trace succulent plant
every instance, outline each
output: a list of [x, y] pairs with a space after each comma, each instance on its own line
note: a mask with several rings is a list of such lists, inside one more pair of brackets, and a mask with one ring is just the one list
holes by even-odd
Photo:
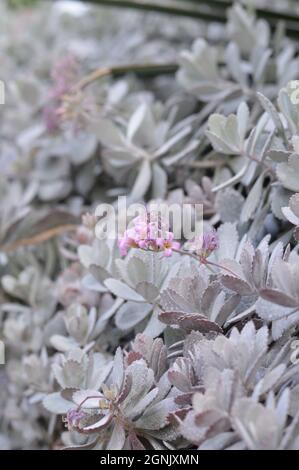
[[[299, 121], [298, 50], [286, 4], [276, 1], [250, 2], [250, 9], [238, 3], [227, 10], [227, 21], [224, 25], [224, 7], [217, 1], [210, 5], [180, 5], [180, 9], [194, 18], [171, 16], [167, 23], [160, 10], [174, 13], [172, 2], [118, 2], [122, 12], [100, 7], [101, 1], [97, 5], [63, 2], [34, 2], [30, 10], [14, 9], [5, 1], [0, 3], [0, 45], [1, 79], [5, 84], [5, 105], [1, 105], [0, 156], [0, 346], [5, 345], [5, 365], [0, 364], [0, 449], [182, 450], [250, 450], [299, 450], [299, 250]], [[152, 205], [178, 206], [183, 219], [187, 204], [192, 228], [200, 221], [203, 229], [190, 237], [176, 231], [174, 216], [167, 225], [161, 214], [151, 220]], [[111, 221], [119, 227], [124, 213], [117, 197], [126, 196], [128, 202], [144, 212], [128, 216], [129, 223], [116, 237]], [[285, 29], [272, 27], [280, 11], [287, 12]], [[156, 14], [124, 10], [127, 6], [159, 10]], [[201, 21], [201, 15], [214, 17], [215, 21]], [[263, 17], [269, 9], [270, 23]], [[201, 217], [195, 210], [201, 204]]]

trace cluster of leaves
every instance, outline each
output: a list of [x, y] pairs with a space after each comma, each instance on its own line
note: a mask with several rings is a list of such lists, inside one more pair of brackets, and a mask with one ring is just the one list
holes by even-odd
[[[229, 10], [227, 26], [204, 25], [194, 20], [177, 19], [165, 26], [162, 18], [138, 13], [112, 14], [107, 10], [79, 7], [80, 22], [56, 3], [13, 15], [1, 4], [0, 22], [8, 28], [6, 37], [0, 34], [7, 86], [1, 131], [0, 160], [3, 176], [0, 182], [0, 338], [6, 346], [6, 364], [0, 368], [0, 448], [165, 449], [299, 449], [299, 367], [298, 362], [299, 290], [299, 106], [293, 81], [299, 73], [299, 60], [295, 44], [277, 30], [273, 35], [268, 24], [237, 4]], [[130, 202], [162, 201], [203, 205], [204, 231], [214, 230], [217, 243], [204, 259], [181, 249], [164, 258], [160, 252], [134, 248], [122, 259], [116, 240], [96, 238], [94, 208], [99, 201], [115, 204], [118, 195], [126, 195]], [[121, 79], [107, 76], [116, 64], [135, 62], [139, 60], [156, 64], [143, 69], [151, 72], [174, 61], [180, 62], [176, 75], [138, 77], [127, 72]], [[100, 59], [102, 68], [82, 79], [83, 72], [94, 69]], [[14, 31], [26, 22], [21, 35]], [[135, 72], [126, 65], [118, 70]]]

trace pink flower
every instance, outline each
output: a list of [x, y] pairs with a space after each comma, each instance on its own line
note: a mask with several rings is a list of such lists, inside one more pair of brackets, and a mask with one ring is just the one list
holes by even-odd
[[213, 230], [213, 231], [207, 233], [203, 235], [203, 242], [202, 247], [203, 253], [205, 253], [204, 257], [208, 257], [214, 250], [218, 249], [219, 245], [219, 240], [217, 232]]
[[190, 242], [186, 243], [185, 248], [189, 251], [193, 252], [199, 256], [200, 258], [205, 259], [209, 257], [219, 246], [219, 240], [217, 232], [214, 230], [204, 234], [202, 238], [195, 239]]
[[60, 119], [57, 113], [57, 111], [55, 107], [47, 106], [43, 109], [43, 119], [46, 127], [49, 133], [52, 133], [58, 129], [60, 124]]
[[65, 420], [67, 426], [69, 431], [76, 429], [79, 425], [81, 419], [85, 418], [86, 414], [83, 410], [79, 410], [75, 409], [77, 410], [69, 410], [67, 413]]
[[134, 226], [126, 230], [123, 237], [118, 242], [121, 256], [125, 256], [127, 253], [129, 248], [138, 248], [150, 251], [163, 252], [164, 256], [167, 257], [171, 256], [173, 251], [180, 248], [180, 243], [175, 241], [174, 240], [174, 234], [166, 229], [167, 226], [155, 212], [147, 212], [145, 216], [138, 216], [133, 221]]
[[51, 76], [53, 80], [54, 84], [53, 88], [50, 92], [50, 96], [55, 100], [61, 100], [62, 96], [70, 92], [74, 82], [76, 78], [77, 70], [77, 63], [74, 57], [70, 55], [68, 55], [56, 63], [53, 67], [51, 72]]
[[74, 57], [68, 55], [54, 65], [51, 72], [51, 76], [53, 81], [53, 86], [49, 92], [50, 104], [45, 107], [43, 111], [43, 117], [46, 127], [49, 132], [53, 132], [59, 128], [61, 121], [61, 105], [64, 95], [71, 93], [74, 84], [77, 76], [77, 63]]

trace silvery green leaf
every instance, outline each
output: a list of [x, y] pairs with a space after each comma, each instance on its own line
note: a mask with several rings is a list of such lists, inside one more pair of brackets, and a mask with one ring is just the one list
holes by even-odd
[[86, 375], [86, 364], [84, 364], [84, 359], [76, 356], [76, 349], [73, 347], [71, 352], [68, 355], [66, 359], [63, 364], [53, 364], [52, 369], [55, 378], [59, 384], [63, 388], [79, 388], [85, 385]]
[[265, 178], [264, 174], [261, 174], [252, 187], [246, 199], [242, 208], [240, 218], [241, 222], [247, 222], [254, 214], [261, 201], [264, 179]]
[[66, 197], [70, 194], [72, 188], [70, 182], [66, 180], [61, 179], [54, 182], [48, 183], [44, 182], [40, 187], [38, 191], [38, 195], [41, 201], [45, 202], [54, 201], [52, 200], [62, 199]]
[[111, 120], [101, 118], [96, 121], [93, 126], [90, 130], [94, 131], [96, 135], [102, 144], [110, 148], [122, 148], [124, 141], [124, 139], [121, 133], [115, 124]]
[[273, 213], [277, 218], [281, 220], [285, 220], [285, 217], [283, 213], [282, 208], [288, 205], [289, 200], [292, 193], [288, 190], [279, 185], [280, 186], [274, 186], [271, 190], [271, 209]]
[[115, 318], [115, 322], [117, 326], [120, 330], [128, 330], [132, 328], [143, 320], [149, 314], [152, 309], [152, 305], [145, 303], [139, 303], [128, 301], [120, 307], [117, 313]]
[[206, 134], [211, 141], [215, 149], [216, 150], [222, 153], [232, 155], [237, 155], [242, 154], [242, 149], [249, 118], [249, 113], [247, 105], [245, 103], [241, 103], [237, 111], [237, 115], [231, 114], [227, 117], [218, 114], [214, 114], [210, 116], [208, 121], [209, 129]]
[[299, 194], [294, 194], [290, 199], [290, 208], [291, 210], [298, 219], [299, 219]]
[[189, 142], [182, 150], [167, 157], [163, 157], [163, 164], [168, 167], [177, 163], [184, 158], [190, 155], [197, 150], [197, 149], [199, 145], [199, 141], [195, 139]]
[[64, 352], [66, 352], [73, 348], [77, 347], [78, 344], [74, 338], [67, 337], [60, 335], [53, 335], [50, 341], [53, 347], [59, 351]]
[[123, 384], [125, 371], [124, 370], [124, 360], [123, 353], [120, 347], [118, 347], [116, 351], [113, 363], [112, 376], [112, 383], [117, 385], [119, 389], [121, 388], [122, 384]]
[[244, 398], [238, 402], [234, 409], [234, 427], [244, 440], [247, 446], [251, 450], [264, 448], [271, 449], [276, 448], [277, 442], [277, 432], [275, 419], [271, 412], [264, 409], [261, 404], [255, 403], [248, 398]]
[[258, 146], [262, 137], [262, 134], [267, 123], [268, 123], [269, 117], [267, 113], [264, 113], [260, 118], [257, 123], [255, 127], [251, 130], [250, 134], [246, 142], [246, 151], [248, 155], [258, 155], [261, 153], [257, 151]]
[[126, 436], [125, 431], [121, 423], [116, 423], [113, 430], [111, 437], [107, 445], [107, 449], [110, 450], [122, 450], [125, 442], [125, 438]]
[[148, 408], [155, 399], [157, 396], [158, 392], [158, 388], [154, 388], [146, 395], [142, 398], [132, 412], [128, 415], [127, 415], [130, 419], [135, 420]]
[[155, 309], [152, 315], [143, 332], [143, 333], [151, 338], [155, 338], [159, 336], [164, 330], [165, 328], [165, 324], [164, 324], [159, 320], [158, 315], [158, 309]]
[[281, 135], [284, 135], [284, 129], [279, 115], [276, 109], [269, 99], [261, 93], [257, 92], [257, 96], [262, 106], [267, 113], [268, 113], [272, 120], [276, 128]]
[[70, 157], [71, 161], [76, 165], [80, 165], [90, 159], [94, 154], [96, 150], [97, 144], [97, 137], [93, 134], [79, 134], [78, 136], [73, 138], [71, 142]]
[[125, 300], [130, 300], [134, 302], [144, 302], [144, 298], [133, 290], [133, 289], [124, 283], [116, 279], [110, 278], [104, 281], [105, 286], [115, 295], [124, 299]]
[[141, 164], [138, 173], [137, 177], [135, 181], [132, 189], [130, 193], [130, 200], [134, 201], [138, 201], [144, 196], [148, 189], [151, 182], [152, 173], [151, 166], [148, 160], [144, 160]]
[[127, 373], [130, 373], [133, 379], [130, 393], [124, 401], [122, 405], [128, 415], [133, 412], [137, 404], [141, 399], [147, 395], [153, 385], [154, 381], [154, 376], [153, 371], [146, 366], [145, 362], [140, 360], [141, 361], [136, 361], [129, 365], [127, 369]]
[[158, 430], [164, 427], [167, 423], [167, 419], [170, 413], [176, 410], [176, 406], [173, 398], [166, 398], [166, 399], [148, 408], [139, 420], [135, 421], [137, 426], [145, 429], [154, 430]]
[[135, 288], [137, 293], [141, 295], [147, 301], [152, 303], [156, 300], [159, 295], [159, 289], [152, 283], [145, 281], [141, 281], [143, 282], [138, 282]]
[[[289, 93], [287, 88], [284, 88], [279, 91], [278, 100], [278, 104], [280, 109], [287, 121], [289, 127], [292, 133], [292, 134], [296, 134], [298, 128], [299, 120], [299, 112], [295, 105], [293, 105], [290, 98]], [[289, 90], [290, 92], [293, 90]]]
[[102, 293], [106, 292], [107, 289], [97, 280], [95, 278], [92, 274], [87, 274], [82, 280], [82, 286], [83, 286], [87, 289]]
[[236, 43], [230, 42], [227, 47], [225, 51], [225, 57], [227, 66], [232, 77], [243, 86], [247, 86], [247, 77], [242, 65], [241, 57], [240, 52]]
[[275, 368], [267, 373], [266, 374], [261, 381], [257, 384], [256, 389], [254, 392], [254, 396], [257, 398], [258, 396], [266, 393], [274, 388], [282, 377], [286, 369], [286, 368], [285, 364], [280, 364]]
[[127, 133], [127, 137], [129, 141], [133, 141], [139, 144], [151, 145], [150, 140], [154, 138], [155, 130], [155, 125], [154, 121], [153, 116], [150, 109], [146, 104], [142, 103], [136, 110], [131, 117], [128, 124]]
[[249, 53], [257, 46], [267, 46], [269, 41], [270, 31], [268, 23], [262, 19], [256, 20], [255, 16], [246, 11], [241, 5], [237, 4], [230, 9], [229, 14], [228, 31], [230, 38], [234, 40], [238, 45], [242, 52]]
[[265, 81], [266, 77], [267, 69], [272, 52], [271, 48], [257, 47], [252, 51], [251, 58], [252, 65], [253, 71], [253, 77], [255, 82], [258, 83], [262, 83]]
[[239, 241], [238, 231], [237, 233], [236, 225], [231, 223], [225, 223], [220, 226], [218, 230], [219, 244], [219, 248], [217, 251], [217, 258], [220, 260], [225, 258], [229, 259], [230, 258], [234, 259], [237, 249]]
[[167, 191], [167, 174], [163, 168], [158, 164], [154, 163], [152, 167], [152, 175], [153, 179], [152, 184], [152, 195], [154, 199], [158, 199], [162, 198], [162, 200], [165, 196]]
[[294, 416], [296, 415], [298, 411], [299, 401], [299, 385], [297, 385], [292, 389], [291, 393], [290, 402], [290, 413], [293, 417]]
[[242, 195], [237, 191], [228, 187], [227, 189], [218, 192], [216, 196], [216, 200], [215, 202], [217, 210], [221, 218], [222, 222], [236, 222], [239, 220], [241, 211], [242, 211], [242, 207], [244, 203], [244, 199]]
[[278, 164], [277, 169], [277, 174], [278, 178], [282, 184], [285, 188], [295, 192], [299, 191], [299, 154], [292, 154], [288, 159], [288, 163], [282, 163]]

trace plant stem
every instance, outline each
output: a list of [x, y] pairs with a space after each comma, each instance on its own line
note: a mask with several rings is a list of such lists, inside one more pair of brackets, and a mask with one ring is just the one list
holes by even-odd
[[75, 86], [73, 91], [79, 91], [95, 81], [108, 76], [116, 77], [121, 76], [128, 73], [134, 73], [138, 75], [144, 76], [145, 75], [150, 76], [154, 76], [164, 74], [171, 74], [176, 72], [178, 68], [178, 65], [174, 63], [170, 63], [168, 64], [128, 64], [119, 66], [105, 67], [97, 69], [88, 75], [82, 78]]
[[209, 6], [206, 1], [201, 11], [198, 7], [194, 9], [194, 5], [181, 6], [181, 3], [171, 4], [172, 3], [167, 4], [160, 2], [156, 2], [144, 0], [88, 0], [87, 2], [96, 4], [100, 6], [127, 8], [137, 10], [149, 11], [156, 12], [184, 17], [197, 18], [207, 21], [216, 21], [225, 22], [225, 16], [222, 6], [215, 11], [215, 5]]
[[188, 251], [186, 251], [179, 249], [173, 249], [173, 251], [178, 253], [182, 255], [186, 255], [191, 257], [202, 264], [208, 266], [206, 267], [213, 266], [226, 271], [231, 275], [235, 277], [237, 277], [237, 275], [232, 271], [230, 269], [220, 265], [217, 263], [212, 262], [205, 258], [201, 258], [201, 257], [194, 254]]

